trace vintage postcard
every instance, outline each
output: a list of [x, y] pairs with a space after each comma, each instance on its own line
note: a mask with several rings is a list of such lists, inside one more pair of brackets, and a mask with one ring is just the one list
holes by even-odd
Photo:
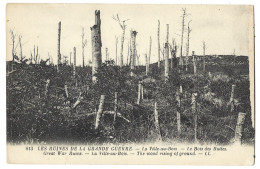
[[7, 105], [6, 109], [7, 125], [7, 163], [18, 164], [136, 164], [211, 165], [254, 165], [255, 132], [254, 91], [254, 7], [247, 5], [202, 5], [96, 4], [11, 4], [6, 5], [6, 52], [6, 85]]

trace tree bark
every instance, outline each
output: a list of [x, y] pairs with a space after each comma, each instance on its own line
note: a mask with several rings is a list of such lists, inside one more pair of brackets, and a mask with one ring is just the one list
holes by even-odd
[[73, 78], [76, 79], [76, 47], [73, 48], [74, 54], [74, 58], [73, 71]]
[[160, 22], [158, 19], [158, 31], [157, 35], [158, 39], [158, 68], [160, 68]]
[[154, 114], [155, 120], [154, 124], [155, 122], [155, 127], [157, 135], [157, 140], [160, 141], [162, 140], [160, 129], [159, 122], [159, 118], [157, 106], [157, 102], [155, 102], [154, 107]]
[[235, 88], [237, 86], [233, 84], [232, 87], [230, 100], [231, 112], [234, 112], [235, 107], [234, 104]]
[[192, 112], [194, 115], [194, 142], [197, 143], [197, 132], [198, 128], [197, 123], [198, 125], [197, 121], [198, 117], [197, 112], [197, 93], [193, 93], [192, 96]]
[[242, 138], [243, 126], [246, 114], [246, 113], [239, 112], [238, 116], [237, 121], [235, 132], [235, 143], [236, 143], [240, 145], [242, 144], [241, 139]]
[[132, 52], [131, 63], [131, 76], [135, 75], [134, 74], [133, 71], [135, 67], [134, 63], [135, 65], [136, 51], [136, 38], [137, 32], [135, 31], [131, 31], [131, 40], [132, 44], [131, 47], [132, 51], [131, 54]]
[[58, 25], [58, 44], [57, 55], [58, 59], [57, 66], [57, 70], [59, 73], [59, 65], [61, 64], [61, 60], [60, 47], [60, 43], [61, 29], [61, 22], [59, 22]]
[[97, 130], [99, 128], [100, 120], [103, 110], [104, 107], [105, 95], [101, 95], [99, 107], [98, 111], [96, 115], [95, 128]]
[[165, 43], [164, 51], [165, 53], [164, 52], [165, 60], [165, 81], [169, 80], [169, 48], [168, 43]]
[[92, 28], [91, 26], [91, 30], [92, 48], [92, 82], [96, 82], [96, 80], [97, 80], [95, 75], [97, 72], [97, 71], [101, 66], [102, 61], [101, 50], [102, 45], [101, 38], [101, 25], [100, 12], [101, 11], [97, 10], [95, 12], [95, 24]]

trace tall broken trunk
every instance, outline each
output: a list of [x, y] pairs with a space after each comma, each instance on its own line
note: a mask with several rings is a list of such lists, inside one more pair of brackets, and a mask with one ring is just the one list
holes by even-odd
[[73, 71], [73, 78], [76, 79], [76, 47], [73, 48], [74, 54], [74, 58]]
[[148, 70], [150, 66], [150, 64], [151, 53], [152, 39], [150, 35], [150, 37], [150, 42], [149, 49], [148, 62]]
[[203, 72], [204, 74], [206, 70], [205, 67], [205, 55], [206, 45], [204, 40], [203, 42]]
[[136, 51], [136, 38], [137, 32], [135, 31], [131, 31], [131, 40], [132, 44], [131, 47], [132, 51], [131, 54], [132, 52], [131, 61], [131, 76], [135, 75], [134, 74], [133, 72], [135, 67], [134, 63], [135, 65]]
[[195, 53], [196, 52], [192, 51], [193, 62], [194, 72], [195, 77], [197, 74], [197, 62], [195, 57]]
[[103, 112], [105, 97], [105, 95], [101, 95], [100, 101], [99, 108], [96, 115], [95, 127], [96, 131], [99, 127], [100, 119]]
[[120, 67], [124, 66], [123, 65], [123, 49], [124, 43], [125, 29], [125, 21], [123, 21], [123, 27], [122, 25], [123, 29], [122, 27], [123, 31], [121, 41], [121, 45], [120, 58]]
[[157, 35], [158, 39], [158, 68], [160, 68], [160, 22], [158, 19], [158, 31]]
[[148, 76], [149, 71], [149, 67], [147, 54], [145, 54], [145, 60], [146, 72], [146, 76]]
[[60, 48], [60, 43], [61, 29], [61, 22], [59, 22], [58, 25], [58, 44], [57, 55], [58, 59], [57, 64], [57, 70], [59, 73], [59, 67], [61, 63], [61, 59]]
[[166, 82], [169, 78], [169, 48], [168, 43], [165, 43], [164, 51], [165, 53], [164, 52], [165, 60], [165, 80]]
[[101, 11], [97, 10], [95, 12], [95, 24], [92, 28], [91, 26], [91, 30], [92, 48], [92, 81], [95, 82], [97, 80], [95, 75], [97, 72], [97, 71], [101, 66], [102, 61], [101, 50], [102, 45], [101, 38], [101, 30], [100, 26], [101, 26], [100, 12]]

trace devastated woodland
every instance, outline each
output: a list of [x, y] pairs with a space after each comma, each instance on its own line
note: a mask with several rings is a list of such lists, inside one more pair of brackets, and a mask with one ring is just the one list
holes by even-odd
[[[101, 10], [93, 11], [95, 22], [90, 29], [82, 29], [82, 54], [75, 47], [68, 57], [63, 57], [61, 49], [62, 42], [61, 35], [64, 28], [61, 21], [57, 21], [57, 56], [48, 56], [47, 60], [40, 56], [41, 46], [34, 46], [30, 56], [23, 56], [22, 49], [22, 36], [17, 35], [14, 30], [9, 31], [12, 42], [12, 60], [7, 62], [6, 78], [7, 82], [7, 141], [14, 144], [49, 143], [57, 142], [66, 143], [142, 143], [159, 141], [173, 143], [197, 143], [230, 144], [234, 143], [245, 144], [254, 144], [254, 123], [251, 116], [249, 72], [249, 61], [248, 56], [222, 55], [206, 55], [206, 42], [202, 42], [203, 55], [196, 55], [196, 51], [189, 51], [189, 39], [192, 34], [192, 22], [186, 20], [186, 9], [183, 9], [180, 43], [169, 39], [170, 29], [170, 24], [164, 25], [158, 20], [155, 30], [157, 34], [157, 39], [150, 38], [147, 53], [142, 54], [137, 51], [137, 36], [142, 36], [138, 31], [127, 27], [128, 20], [122, 20], [118, 14], [112, 17], [116, 26], [120, 26], [122, 32], [115, 36], [115, 44], [116, 56], [109, 56], [109, 50], [102, 45], [102, 26]], [[85, 45], [91, 45], [92, 54], [84, 54]], [[167, 37], [160, 37], [163, 26], [167, 31]], [[92, 64], [86, 64], [85, 56], [92, 57]], [[82, 58], [82, 66], [77, 66], [76, 58]], [[123, 49], [128, 47], [128, 55], [124, 56]], [[91, 37], [84, 36], [86, 31], [91, 31]], [[157, 58], [155, 63], [151, 63], [151, 56]], [[130, 34], [130, 41], [125, 39], [125, 34]], [[152, 49], [152, 43], [158, 44], [156, 49]], [[140, 63], [140, 58], [145, 58], [145, 64]], [[187, 43], [183, 37], [187, 33]], [[106, 48], [106, 52], [102, 54], [102, 48]], [[20, 55], [16, 52], [20, 47]], [[179, 49], [180, 56], [176, 56]], [[53, 63], [57, 58], [57, 64]]]

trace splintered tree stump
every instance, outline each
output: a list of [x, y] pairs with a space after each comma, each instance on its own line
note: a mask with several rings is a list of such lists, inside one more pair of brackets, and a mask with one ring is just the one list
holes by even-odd
[[235, 143], [241, 145], [242, 143], [242, 138], [241, 140], [242, 136], [243, 126], [245, 119], [246, 113], [239, 112], [237, 119], [237, 122], [235, 130], [235, 140], [234, 138]]
[[158, 30], [157, 34], [158, 42], [158, 68], [160, 68], [160, 22], [158, 19]]
[[99, 127], [99, 125], [100, 121], [104, 106], [105, 96], [106, 95], [101, 95], [99, 107], [96, 115], [95, 127], [96, 131]]

